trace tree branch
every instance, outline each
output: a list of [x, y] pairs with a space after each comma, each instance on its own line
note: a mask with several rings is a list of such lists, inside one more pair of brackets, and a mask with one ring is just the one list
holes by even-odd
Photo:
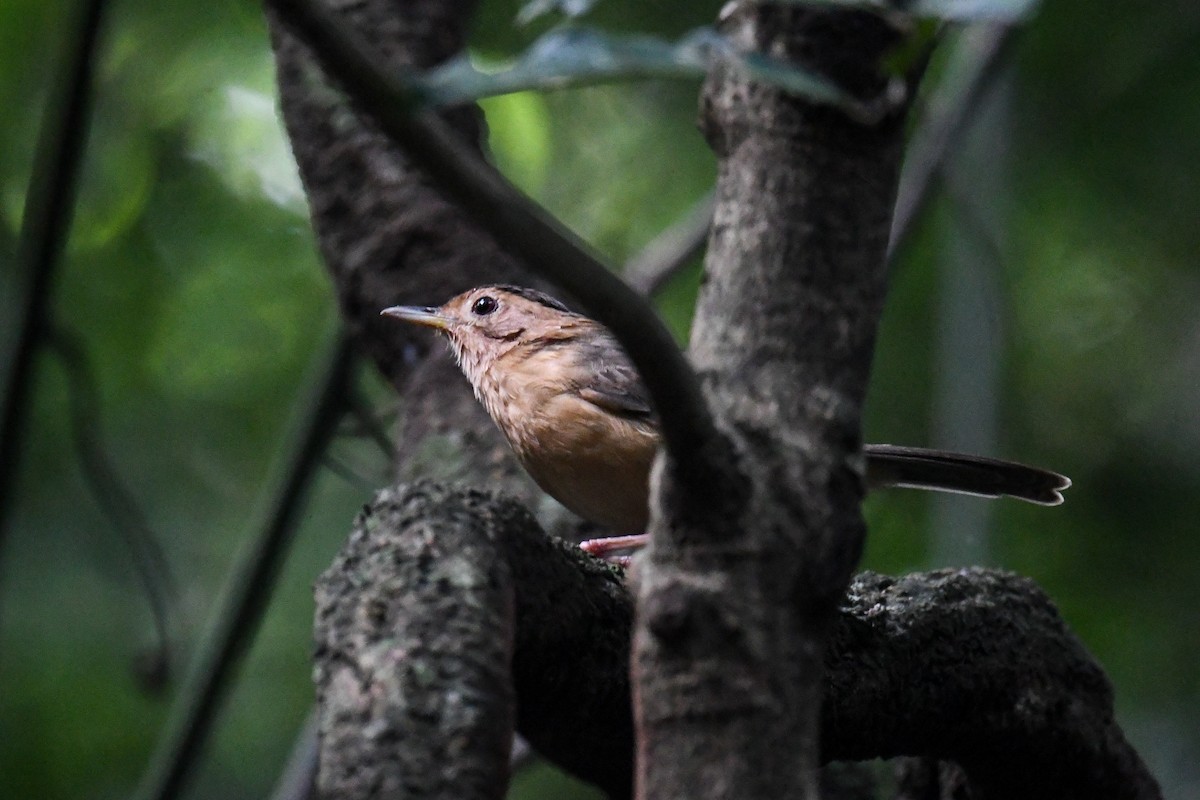
[[[888, 262], [892, 263], [912, 232], [931, 195], [941, 168], [959, 141], [972, 111], [983, 97], [1010, 49], [1018, 27], [1010, 24], [992, 23], [967, 28], [957, 43], [947, 79], [940, 84], [929, 100], [928, 111], [921, 119], [910, 142], [901, 176], [888, 251]], [[711, 194], [699, 201], [684, 217], [661, 233], [627, 262], [621, 274], [630, 285], [647, 296], [653, 296], [673, 277], [701, 253], [710, 228], [715, 200]]]
[[315, 795], [319, 754], [318, 727], [317, 708], [311, 708], [295, 737], [287, 760], [270, 794], [270, 800], [309, 800]]
[[98, 383], [93, 365], [79, 336], [61, 326], [54, 326], [45, 335], [45, 344], [59, 359], [68, 382], [73, 442], [83, 475], [96, 502], [115, 530], [124, 540], [148, 603], [157, 639], [156, 646], [147, 659], [138, 659], [137, 669], [143, 685], [156, 692], [162, 691], [171, 679], [173, 664], [173, 640], [176, 629], [178, 591], [171, 567], [162, 551], [161, 545], [135, 495], [120, 477], [108, 454], [101, 429], [100, 400]]
[[499, 175], [433, 114], [416, 112], [414, 88], [380, 66], [361, 36], [316, 0], [269, 0], [270, 4], [299, 31], [359, 109], [365, 112], [451, 197], [527, 265], [574, 294], [592, 315], [608, 326], [625, 347], [639, 371], [660, 414], [664, 444], [699, 492], [716, 492], [720, 486], [721, 474], [704, 468], [712, 462], [700, 455], [714, 445], [716, 434], [694, 374], [669, 331], [649, 305], [596, 258], [572, 233]]
[[[539, 283], [459, 208], [434, 188], [426, 175], [368, 119], [354, 113], [340, 94], [329, 89], [311, 52], [267, 7], [283, 115], [306, 192], [322, 255], [339, 297], [343, 317], [357, 343], [402, 394], [402, 412], [394, 462], [400, 479], [421, 476], [499, 487], [537, 508], [543, 495], [520, 466], [439, 341], [427, 332], [380, 318], [379, 309], [401, 302], [432, 304], [475, 286], [497, 281], [535, 286]], [[469, 0], [365, 0], [339, 6], [340, 15], [370, 42], [383, 67], [392, 71], [429, 68], [461, 51], [474, 3]], [[480, 134], [480, 115], [461, 108], [447, 117], [464, 141], [476, 142]]]
[[0, 402], [0, 545], [3, 541], [9, 511], [13, 506], [10, 495], [18, 470], [30, 397], [32, 392], [36, 352], [41, 342], [54, 283], [54, 276], [67, 241], [72, 216], [79, 171], [87, 138], [95, 56], [103, 28], [105, 0], [89, 0], [73, 6], [73, 17], [60, 53], [60, 62], [46, 99], [29, 187], [27, 191], [16, 255], [17, 284], [23, 287], [9, 322], [17, 331], [12, 351], [0, 360], [2, 375]]
[[[867, 573], [855, 577], [832, 619], [822, 685], [821, 762], [917, 755], [960, 762], [982, 797], [1156, 799], [1159, 790], [1113, 720], [1112, 691], [1102, 671], [1062, 621], [1050, 600], [1028, 579], [993, 569], [943, 570], [897, 578]], [[343, 596], [335, 616], [324, 598], [318, 615], [319, 641], [359, 642], [354, 647], [322, 645], [318, 650], [318, 673], [326, 684], [337, 671], [359, 676], [352, 694], [323, 693], [322, 719], [346, 721], [341, 735], [372, 739], [355, 699], [369, 680], [396, 681], [387, 674], [416, 669], [378, 656], [396, 625], [404, 638], [429, 625], [440, 664], [455, 658], [488, 674], [508, 657], [497, 642], [509, 640], [508, 628], [484, 620], [507, 602], [497, 596], [473, 633], [455, 644], [435, 631], [459, 603], [451, 595], [409, 619], [393, 611], [417, 602], [436, 572], [452, 561], [469, 576], [490, 570], [501, 560], [513, 592], [512, 679], [516, 690], [517, 728], [545, 758], [618, 798], [629, 796], [633, 764], [628, 668], [633, 602], [617, 571], [542, 533], [520, 504], [487, 493], [420, 483], [383, 491], [356, 525], [355, 533], [321, 583], [359, 592], [357, 601]], [[417, 695], [396, 701], [437, 704], [459, 684], [455, 672], [448, 681], [431, 680]], [[393, 738], [344, 746], [388, 747], [370, 758], [405, 759]], [[468, 583], [464, 614], [476, 615], [476, 583]], [[367, 624], [382, 637], [370, 648], [356, 630]], [[414, 734], [404, 746], [439, 747]], [[339, 597], [342, 590], [321, 589], [322, 598]], [[370, 706], [372, 716], [385, 713], [381, 706]], [[361, 610], [380, 608], [378, 619]]]
[[361, 516], [340, 555], [317, 583], [316, 666], [321, 743], [318, 791], [329, 800], [400, 797], [501, 800], [505, 793], [514, 715], [511, 664], [514, 629], [511, 579], [506, 561], [497, 549], [496, 530], [517, 514], [527, 525], [532, 520], [518, 504], [487, 504], [476, 495], [416, 487], [402, 494], [381, 492], [370, 512]]
[[1016, 26], [1002, 23], [987, 23], [967, 28], [959, 37], [947, 71], [948, 78], [929, 99], [928, 111], [909, 144], [901, 177], [888, 248], [888, 261], [893, 261], [913, 230], [914, 224], [927, 204], [938, 175], [948, 156], [960, 139], [971, 118], [970, 114], [990, 87], [1015, 39]]
[[826, 708], [822, 736], [823, 758], [867, 758], [916, 753], [956, 762], [964, 768], [974, 789], [985, 798], [1154, 798], [1161, 795], [1156, 783], [1125, 739], [1114, 718], [1112, 689], [1103, 671], [1065, 625], [1049, 598], [1029, 579], [1002, 571], [975, 568], [942, 570], [896, 578], [866, 573], [853, 580], [827, 651]]
[[[379, 317], [380, 309], [400, 301], [434, 303], [486, 281], [529, 282], [529, 275], [456, 207], [431, 187], [427, 178], [374, 125], [353, 113], [341, 95], [329, 89], [310, 50], [267, 7], [284, 119], [304, 185], [324, 262], [331, 273], [348, 329], [391, 382], [401, 389], [431, 350], [442, 360], [445, 350], [430, 336], [411, 326], [398, 326]], [[368, 0], [338, 9], [370, 42], [383, 68], [393, 71], [427, 68], [456, 54], [463, 47], [473, 2], [465, 0]], [[452, 121], [464, 141], [476, 142], [481, 133], [480, 116], [465, 109], [453, 113]]]
[[[902, 147], [904, 106], [870, 124], [749, 78], [734, 68], [718, 68], [709, 76], [702, 98], [701, 126], [718, 157], [716, 207], [690, 351], [720, 429], [728, 436], [736, 457], [725, 457], [726, 489], [720, 496], [698, 495], [672, 463], [660, 467], [651, 502], [651, 543], [643, 563], [634, 657], [639, 743], [637, 786], [644, 797], [720, 797], [735, 789], [744, 798], [816, 797], [821, 652], [830, 614], [859, 556], [864, 534], [862, 518], [861, 409], [886, 279], [884, 259]], [[898, 31], [873, 14], [742, 2], [725, 6], [721, 31], [739, 50], [764, 54], [816, 71], [858, 99], [882, 97], [890, 83], [879, 62], [901, 39]]]
[[649, 297], [655, 296], [671, 278], [701, 254], [708, 236], [715, 206], [715, 197], [710, 191], [702, 198], [678, 221], [663, 231], [627, 262], [622, 271], [625, 281], [636, 290]]

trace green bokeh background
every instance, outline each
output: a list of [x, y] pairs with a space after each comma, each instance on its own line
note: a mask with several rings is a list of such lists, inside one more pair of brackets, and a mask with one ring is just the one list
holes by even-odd
[[[991, 289], [981, 326], [995, 359], [995, 453], [1056, 467], [1076, 481], [1065, 506], [1051, 511], [1010, 502], [993, 504], [975, 549], [981, 560], [1032, 576], [1047, 590], [1115, 683], [1119, 718], [1174, 798], [1200, 797], [1200, 535], [1200, 468], [1200, 6], [1178, 0], [1116, 0], [1101, 7], [1078, 0], [1051, 0], [1023, 33], [1003, 83], [1003, 152], [994, 153], [992, 175], [974, 180], [970, 162], [930, 211], [896, 269], [868, 409], [870, 439], [926, 445], [938, 438], [943, 340], [973, 334], [944, 325], [948, 242], [975, 216], [1003, 221], [972, 259]], [[180, 596], [180, 663], [193, 655], [243, 545], [261, 523], [293, 432], [336, 328], [330, 287], [316, 257], [303, 196], [276, 113], [270, 53], [259, 6], [244, 0], [201, 0], [185, 4], [122, 0], [113, 4], [99, 62], [98, 90], [74, 227], [52, 304], [55, 319], [82, 336], [98, 371], [108, 454], [135, 492], [174, 569]], [[157, 693], [138, 675], [154, 633], [126, 548], [90, 493], [72, 447], [66, 378], [55, 359], [42, 357], [9, 537], [0, 553], [0, 798], [123, 798], [134, 787], [166, 718], [176, 681]], [[715, 162], [694, 127], [697, 82], [628, 84], [485, 101], [495, 159], [510, 176], [617, 264], [682, 214], [712, 183]], [[269, 791], [310, 704], [310, 583], [331, 558], [357, 509], [388, 469], [369, 442], [340, 436], [331, 452], [355, 477], [322, 471], [266, 620], [189, 795], [249, 799]], [[0, 337], [12, 342], [13, 253], [44, 95], [69, 6], [61, 0], [5, 0], [0, 10], [0, 169]], [[912, 492], [872, 497], [867, 567], [897, 573], [945, 564], [937, 501]], [[601, 0], [590, 21], [612, 29], [675, 37], [716, 17], [717, 4]], [[473, 40], [478, 55], [492, 61], [512, 56], [549, 23], [514, 28], [515, 3], [483, 3]], [[664, 291], [661, 310], [683, 336], [699, 276], [694, 266]], [[513, 790], [524, 796], [579, 791], [548, 770], [521, 775]], [[368, 374], [364, 389], [383, 406], [389, 394]]]

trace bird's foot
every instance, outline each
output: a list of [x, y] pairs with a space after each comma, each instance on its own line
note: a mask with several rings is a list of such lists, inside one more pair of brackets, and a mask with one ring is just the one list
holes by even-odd
[[[600, 538], [587, 540], [580, 543], [579, 547], [591, 555], [607, 559], [607, 554], [618, 550], [639, 549], [647, 545], [648, 539], [646, 534]], [[616, 560], [620, 563], [618, 559], [608, 559]]]

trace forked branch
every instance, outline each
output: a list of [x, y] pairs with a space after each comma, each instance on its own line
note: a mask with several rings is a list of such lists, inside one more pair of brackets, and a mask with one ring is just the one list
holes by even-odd
[[[618, 798], [630, 795], [634, 755], [628, 665], [633, 603], [619, 572], [542, 533], [520, 504], [482, 492], [422, 483], [383, 491], [357, 521], [354, 532], [318, 587], [317, 664], [325, 742], [323, 786], [332, 800], [378, 796], [353, 777], [398, 775], [438, 797], [475, 796], [476, 775], [502, 776], [508, 756], [498, 724], [508, 715], [506, 676], [510, 657], [517, 729], [550, 761]], [[1159, 788], [1114, 721], [1111, 688], [1101, 669], [1064, 623], [1046, 594], [1026, 578], [992, 569], [940, 570], [897, 579], [868, 573], [856, 576], [834, 617], [822, 686], [821, 761], [921, 755], [961, 763], [976, 791], [989, 798], [1158, 798]], [[474, 744], [452, 758], [435, 757], [456, 740]]]

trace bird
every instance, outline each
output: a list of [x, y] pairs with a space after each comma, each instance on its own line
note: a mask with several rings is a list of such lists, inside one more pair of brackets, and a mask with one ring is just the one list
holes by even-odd
[[[613, 334], [602, 324], [579, 313], [539, 290], [497, 283], [473, 288], [438, 306], [393, 306], [381, 310], [384, 316], [435, 329], [446, 337], [454, 356], [477, 398], [505, 437], [520, 464], [543, 490], [581, 517], [620, 535], [581, 542], [581, 548], [595, 555], [640, 547], [646, 542], [650, 468], [662, 440], [657, 413], [639, 373]], [[1007, 496], [1042, 505], [1058, 505], [1071, 480], [1056, 472], [1009, 461], [927, 448], [868, 443], [863, 447], [868, 488], [905, 487], [991, 497]]]

